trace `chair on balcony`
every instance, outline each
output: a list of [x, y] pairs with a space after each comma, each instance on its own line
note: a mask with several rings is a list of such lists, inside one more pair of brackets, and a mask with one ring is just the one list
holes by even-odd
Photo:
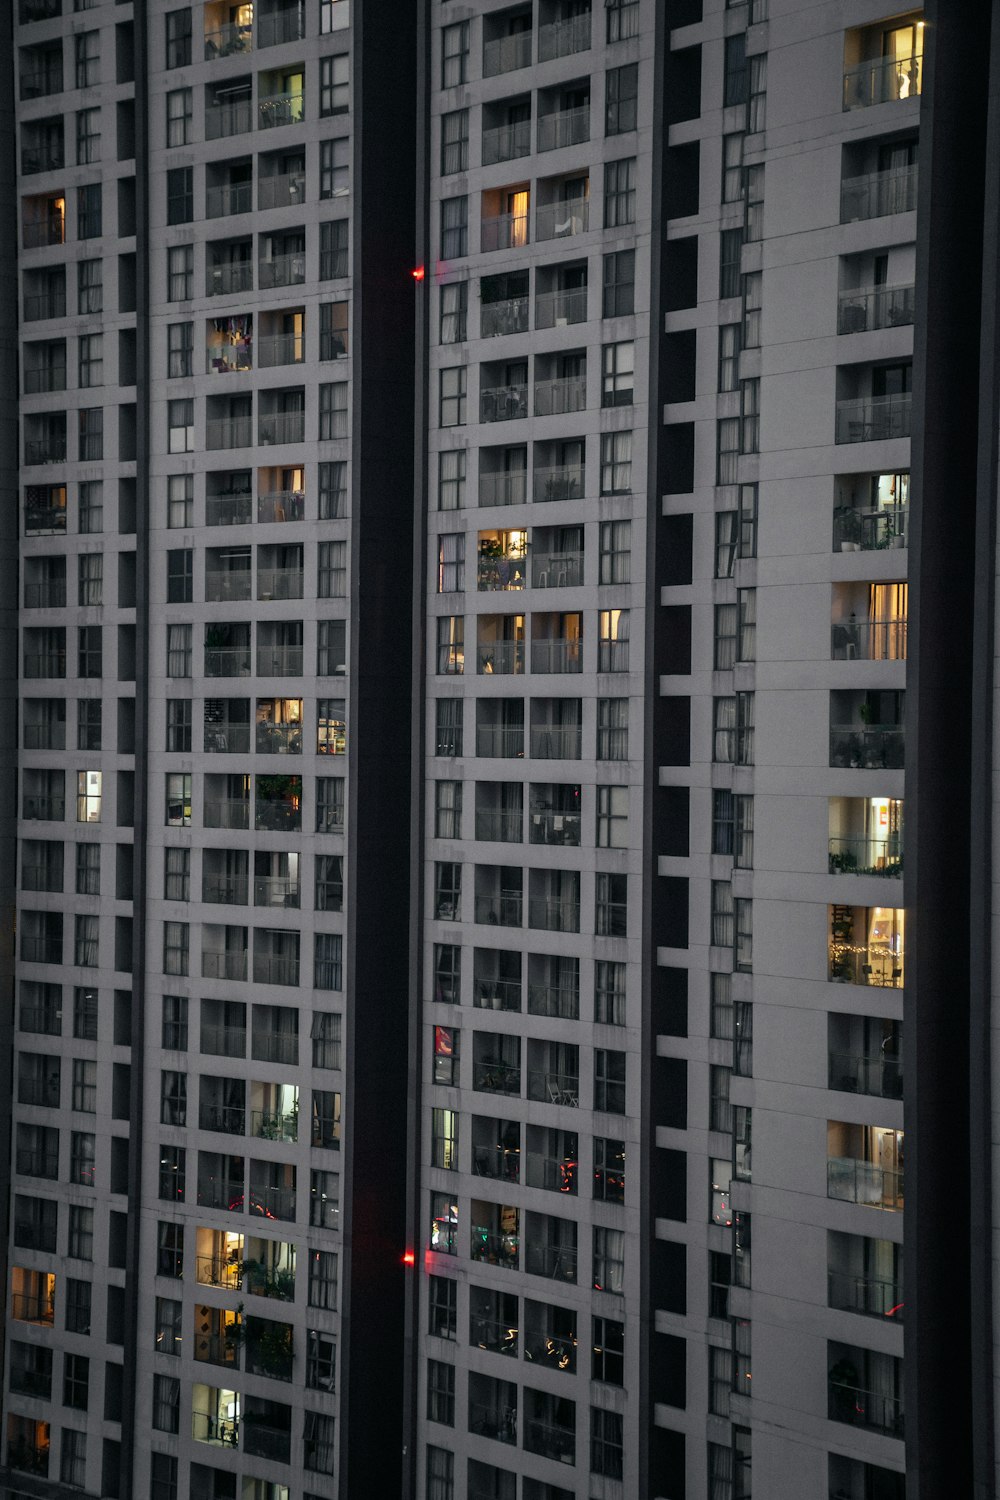
[[868, 963], [862, 965], [863, 983], [870, 985], [874, 983], [872, 964]]

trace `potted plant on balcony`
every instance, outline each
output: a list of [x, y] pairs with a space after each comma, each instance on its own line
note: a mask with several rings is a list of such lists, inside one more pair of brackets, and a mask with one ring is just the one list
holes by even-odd
[[834, 516], [837, 533], [840, 539], [840, 551], [845, 552], [853, 552], [861, 550], [862, 528], [861, 516], [853, 506], [841, 505], [835, 508]]

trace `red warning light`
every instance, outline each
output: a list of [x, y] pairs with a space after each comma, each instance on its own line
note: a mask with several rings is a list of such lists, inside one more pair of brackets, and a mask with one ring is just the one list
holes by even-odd
[[415, 1263], [415, 1252], [411, 1249], [406, 1249], [401, 1258], [402, 1265], [413, 1266]]
[[411, 270], [411, 276], [415, 281], [420, 282], [424, 280], [425, 276], [425, 267], [421, 265]]

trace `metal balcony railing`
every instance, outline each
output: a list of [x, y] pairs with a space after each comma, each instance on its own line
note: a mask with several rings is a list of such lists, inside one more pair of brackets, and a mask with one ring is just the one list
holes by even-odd
[[246, 876], [213, 876], [206, 873], [203, 877], [202, 892], [202, 900], [208, 904], [243, 905], [248, 904], [248, 880]]
[[247, 956], [246, 951], [202, 951], [202, 976], [208, 978], [239, 980], [247, 980]]
[[51, 434], [46, 437], [36, 439], [26, 438], [24, 444], [24, 465], [31, 466], [66, 462], [66, 440], [64, 434]]
[[897, 834], [882, 838], [862, 835], [847, 837], [830, 837], [828, 849], [830, 873], [844, 873], [890, 877], [900, 877], [903, 871], [903, 856], [902, 835]]
[[210, 526], [249, 523], [252, 519], [252, 494], [247, 491], [234, 494], [206, 496], [206, 524]]
[[299, 363], [305, 359], [305, 336], [303, 332], [262, 336], [257, 342], [257, 360], [259, 368], [270, 368]]
[[206, 374], [248, 371], [253, 368], [253, 345], [249, 340], [206, 345], [205, 356]]
[[22, 817], [26, 820], [61, 821], [65, 818], [65, 797], [57, 796], [35, 795], [26, 793], [23, 798], [22, 807]]
[[[206, 798], [204, 804], [204, 821], [206, 827], [236, 830], [247, 830], [249, 825], [249, 803], [245, 798]], [[205, 675], [222, 675], [207, 673]]]
[[590, 137], [590, 106], [587, 104], [574, 109], [555, 112], [539, 116], [537, 126], [537, 151], [542, 152], [558, 149], [588, 141]]
[[259, 676], [301, 676], [303, 669], [303, 647], [299, 645], [273, 646], [259, 645], [257, 655], [257, 672]]
[[566, 1107], [579, 1108], [579, 1077], [577, 1073], [561, 1073], [542, 1069], [530, 1071], [528, 1077], [528, 1095], [530, 1099]]
[[270, 568], [258, 567], [257, 578], [257, 599], [262, 600], [290, 600], [302, 598], [304, 577], [302, 568]]
[[257, 45], [262, 48], [302, 39], [305, 33], [304, 5], [296, 4], [268, 13], [257, 15]]
[[473, 1062], [473, 1089], [479, 1091], [512, 1095], [520, 1095], [521, 1071], [519, 1066], [499, 1059], [485, 1059]]
[[841, 224], [915, 211], [917, 198], [918, 165], [909, 166], [870, 172], [854, 178], [843, 180], [841, 188]]
[[900, 1282], [875, 1278], [831, 1269], [828, 1273], [828, 1304], [831, 1308], [882, 1318], [891, 1318], [893, 1322], [901, 1324], [904, 1320], [903, 1288]]
[[25, 295], [23, 301], [23, 317], [25, 322], [52, 319], [64, 318], [66, 314], [66, 294], [64, 289], [37, 294]]
[[904, 1205], [904, 1175], [902, 1170], [883, 1167], [853, 1158], [829, 1158], [828, 1162], [827, 1185], [827, 1196], [831, 1199], [889, 1210], [901, 1210]]
[[271, 491], [258, 495], [257, 517], [258, 523], [279, 523], [304, 519], [305, 510], [305, 493], [299, 489], [294, 491]]
[[[293, 1142], [297, 1141], [299, 1116], [297, 1111], [287, 1112], [279, 1112], [263, 1110], [253, 1110], [251, 1117], [251, 1132], [253, 1136], [265, 1139]], [[247, 1291], [255, 1291], [256, 1287], [248, 1284]]]
[[539, 27], [538, 57], [540, 62], [574, 54], [591, 48], [591, 14], [589, 10], [584, 14], [557, 20]]
[[476, 755], [481, 757], [510, 758], [524, 757], [524, 733], [523, 726], [489, 725], [479, 725], [476, 730]]
[[498, 557], [480, 556], [477, 561], [477, 590], [482, 591], [517, 591], [523, 589], [526, 583], [527, 559], [523, 554], [519, 556]]
[[523, 817], [520, 810], [514, 811], [491, 809], [476, 809], [475, 818], [475, 838], [485, 841], [523, 842]]
[[565, 414], [584, 410], [586, 403], [586, 375], [570, 377], [536, 380], [534, 390], [534, 416], [543, 416]]
[[537, 206], [535, 216], [535, 235], [537, 241], [545, 241], [557, 238], [571, 237], [589, 231], [589, 198], [575, 198]]
[[905, 731], [902, 725], [879, 725], [868, 724], [856, 726], [830, 726], [830, 766], [868, 769], [903, 769], [905, 756]]
[[243, 1135], [245, 1129], [245, 1110], [240, 1107], [211, 1105], [201, 1107], [199, 1114], [199, 1128], [215, 1132]]
[[254, 905], [259, 906], [273, 906], [287, 908], [298, 908], [300, 904], [300, 887], [298, 881], [278, 876], [256, 876], [254, 882]]
[[833, 541], [834, 549], [868, 551], [904, 547], [907, 543], [908, 506], [897, 506], [891, 509], [861, 509], [845, 506], [836, 508], [834, 515]]
[[886, 620], [856, 619], [835, 623], [831, 626], [831, 660], [904, 661], [907, 655], [907, 619], [894, 618]]

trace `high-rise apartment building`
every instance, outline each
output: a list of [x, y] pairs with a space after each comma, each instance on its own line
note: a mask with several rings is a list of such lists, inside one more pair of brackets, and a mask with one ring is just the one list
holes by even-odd
[[[257, 4], [16, 0], [4, 16], [0, 380], [4, 798], [0, 876], [11, 1111], [0, 1146], [7, 1219], [0, 1479], [9, 1495], [191, 1500], [890, 1500], [993, 1493], [988, 1064], [990, 675], [996, 465], [990, 256], [997, 242], [987, 57], [966, 58], [972, 4], [894, 11], [875, 0], [398, 0], [257, 0]], [[975, 124], [961, 172], [955, 91]], [[961, 382], [983, 375], [982, 419], [962, 403]], [[974, 648], [940, 661], [955, 620]]]

